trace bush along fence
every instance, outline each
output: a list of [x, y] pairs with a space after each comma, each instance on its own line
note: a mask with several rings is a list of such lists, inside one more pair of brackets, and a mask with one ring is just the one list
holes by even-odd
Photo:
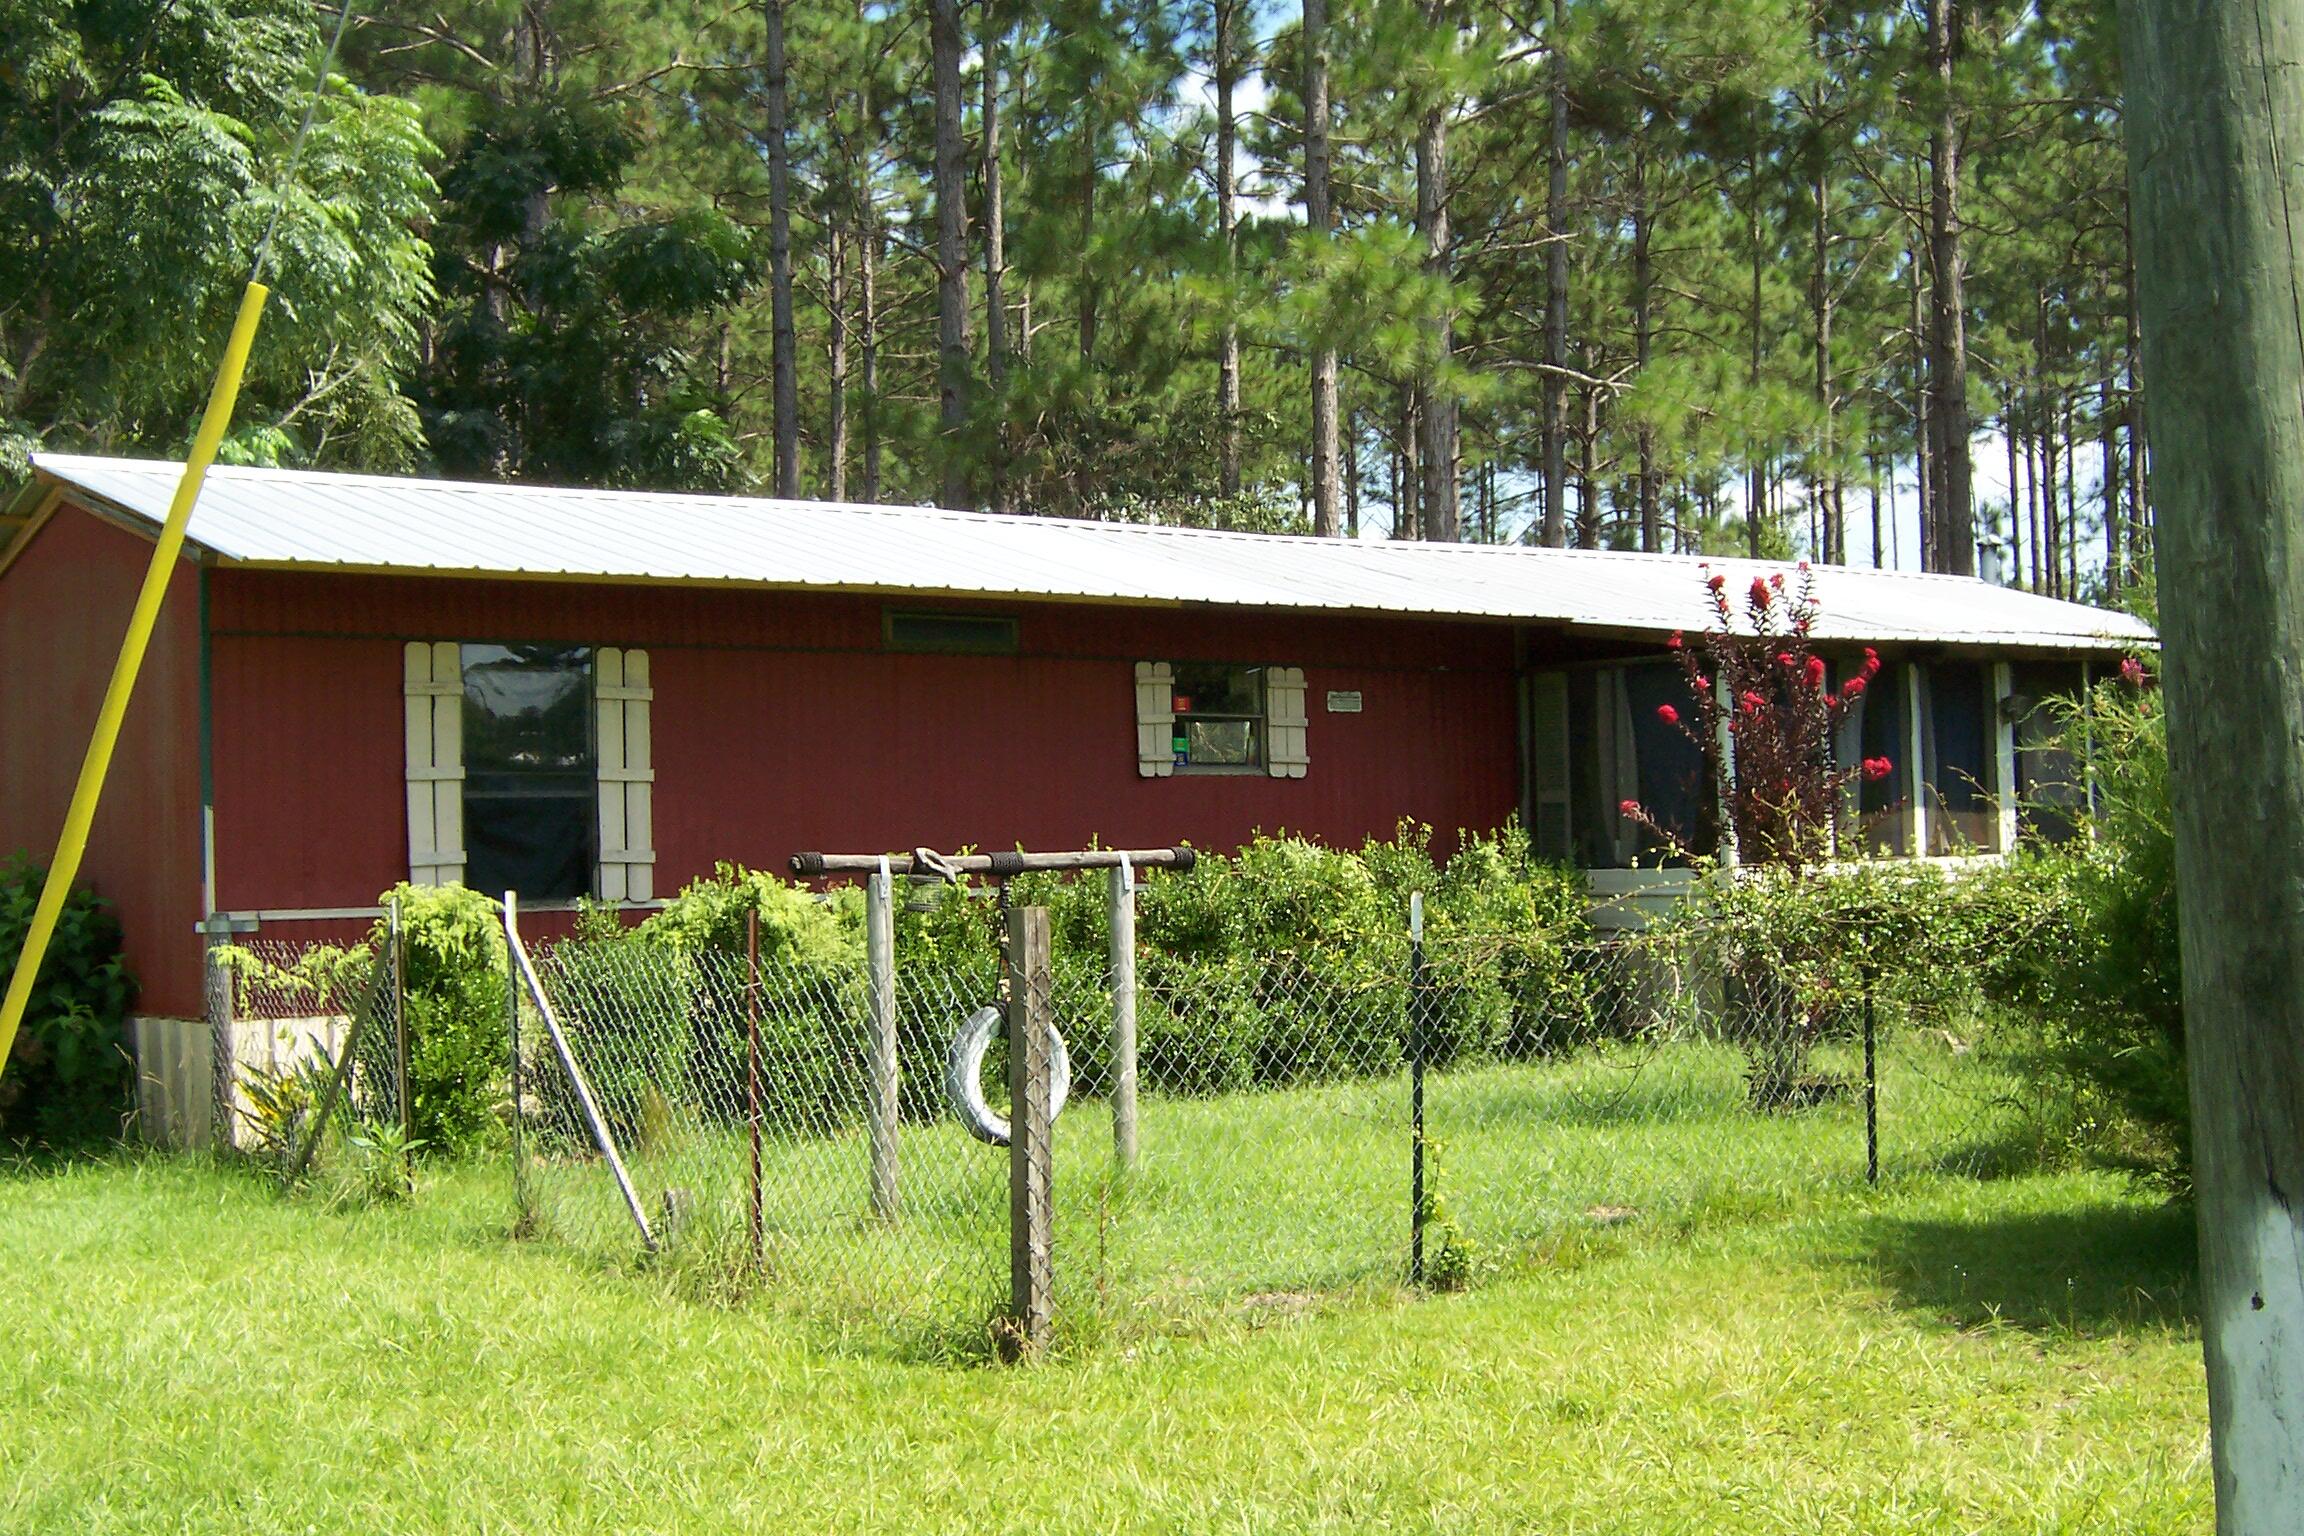
[[[1729, 913], [1617, 935], [1595, 934], [1572, 902], [1552, 922], [1527, 921], [1476, 868], [1398, 902], [1370, 893], [1380, 925], [1330, 926], [1350, 891], [1275, 914], [1267, 885], [1252, 920], [1286, 928], [1290, 942], [1192, 947], [1194, 932], [1243, 919], [1204, 870], [1139, 871], [1113, 867], [1060, 879], [1023, 866], [987, 890], [924, 859], [898, 859], [822, 904], [763, 875], [732, 870], [636, 931], [600, 921], [528, 955], [510, 917], [514, 1162], [524, 1228], [603, 1258], [678, 1265], [715, 1290], [753, 1295], [924, 1351], [972, 1353], [1161, 1327], [1215, 1311], [1297, 1310], [1337, 1291], [1413, 1283], [1450, 1288], [1603, 1228], [1766, 1211], [1822, 1188], [1895, 1173], [1980, 1171], [2033, 1135], [2020, 1060], [1940, 993], [1884, 978], [1870, 954], [1752, 943]], [[1558, 876], [1503, 860], [1517, 882], [1546, 892]], [[1281, 857], [1348, 881], [1302, 848]]]

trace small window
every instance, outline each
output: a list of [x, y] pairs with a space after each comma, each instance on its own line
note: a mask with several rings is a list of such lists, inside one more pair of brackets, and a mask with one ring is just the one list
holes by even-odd
[[909, 652], [981, 655], [1014, 655], [1018, 649], [1018, 624], [1015, 618], [1001, 616], [888, 610], [884, 615], [884, 636], [887, 649]]
[[590, 894], [596, 849], [597, 755], [593, 710], [592, 653], [587, 647], [467, 644], [460, 647], [463, 684], [463, 803], [467, 886], [486, 892], [513, 891], [530, 900], [565, 900]]
[[1173, 764], [1179, 769], [1263, 769], [1266, 750], [1265, 667], [1180, 662], [1173, 665]]

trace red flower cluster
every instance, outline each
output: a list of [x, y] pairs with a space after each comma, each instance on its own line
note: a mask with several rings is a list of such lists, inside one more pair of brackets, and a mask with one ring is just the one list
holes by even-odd
[[1627, 818], [1634, 819], [1638, 818], [1642, 812], [1638, 801], [1633, 799], [1626, 799], [1621, 801], [1618, 808], [1621, 815]]
[[1806, 664], [1805, 672], [1807, 682], [1811, 689], [1822, 691], [1826, 678], [1826, 664], [1820, 657], [1810, 656]]
[[1676, 630], [1668, 638], [1666, 643], [1668, 649], [1677, 650], [1684, 646], [1684, 637], [1682, 632]]
[[1680, 713], [1670, 702], [1658, 705], [1656, 712], [1657, 718], [1667, 725], [1678, 725], [1680, 721]]
[[1893, 771], [1892, 761], [1884, 756], [1863, 759], [1861, 769], [1863, 777], [1868, 781], [1877, 782], [1887, 778]]
[[1742, 706], [1749, 714], [1758, 715], [1764, 710], [1766, 703], [1764, 696], [1758, 692], [1748, 690], [1739, 697]]
[[1726, 579], [1724, 575], [1715, 573], [1707, 578], [1707, 585], [1713, 592], [1718, 593], [1725, 589]]
[[2131, 687], [2141, 690], [2149, 686], [2150, 678], [2141, 662], [2136, 657], [2127, 657], [2120, 663], [2119, 674], [2121, 681]]
[[1755, 577], [1749, 592], [1750, 606], [1756, 611], [1763, 612], [1770, 606], [1773, 594], [1769, 583], [1764, 578]]

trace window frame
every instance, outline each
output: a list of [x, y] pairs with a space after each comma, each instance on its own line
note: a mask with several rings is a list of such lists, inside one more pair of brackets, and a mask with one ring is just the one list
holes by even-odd
[[[1171, 775], [1271, 777], [1271, 716], [1269, 684], [1273, 663], [1170, 659], [1171, 753]], [[1256, 706], [1254, 713], [1232, 710], [1177, 710], [1173, 707], [1183, 688], [1182, 672], [1188, 668], [1201, 670], [1212, 669], [1253, 674]], [[1187, 733], [1188, 723], [1196, 719], [1213, 723], [1246, 722], [1252, 724], [1253, 759], [1244, 763], [1193, 763], [1173, 751], [1173, 741]]]

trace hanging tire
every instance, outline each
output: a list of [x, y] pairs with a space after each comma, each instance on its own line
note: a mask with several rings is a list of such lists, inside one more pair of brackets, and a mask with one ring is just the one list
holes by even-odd
[[[981, 1069], [990, 1044], [1003, 1022], [1002, 1009], [989, 1004], [973, 1012], [957, 1031], [948, 1053], [946, 1091], [958, 1120], [973, 1138], [993, 1146], [1008, 1146], [1011, 1139], [1010, 1121], [993, 1111], [984, 1098]], [[1050, 1027], [1050, 1121], [1060, 1115], [1068, 1098], [1071, 1078], [1068, 1051], [1060, 1032]]]

